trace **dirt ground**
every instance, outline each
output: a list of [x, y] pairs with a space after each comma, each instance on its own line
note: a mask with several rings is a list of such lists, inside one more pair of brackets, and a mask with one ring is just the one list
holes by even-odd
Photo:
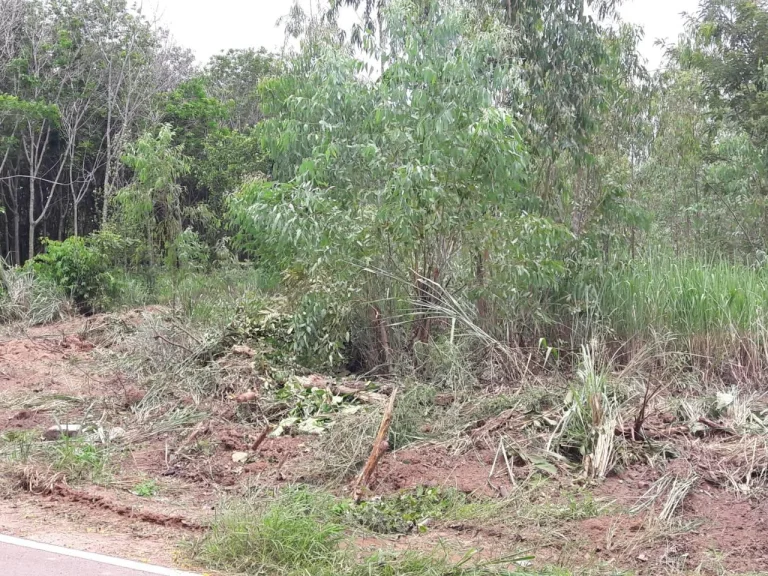
[[[526, 552], [534, 555], [533, 568], [553, 565], [598, 574], [630, 570], [638, 574], [684, 574], [757, 573], [768, 569], [768, 502], [759, 489], [746, 495], [702, 479], [689, 491], [671, 522], [659, 523], [652, 514], [630, 512], [663, 474], [658, 464], [635, 464], [601, 482], [588, 483], [575, 474], [557, 474], [530, 487], [531, 467], [511, 462], [511, 471], [500, 465], [490, 477], [495, 455], [492, 447], [480, 444], [458, 451], [453, 446], [425, 444], [385, 454], [372, 485], [373, 494], [389, 494], [423, 485], [449, 487], [477, 496], [513, 502], [500, 516], [479, 521], [441, 523], [422, 534], [363, 538], [361, 546], [425, 549], [442, 540], [452, 549], [482, 548], [486, 556]], [[207, 406], [211, 418], [197, 427], [189, 425], [181, 437], [163, 433], [125, 445], [112, 467], [109, 480], [98, 485], [86, 482], [68, 484], [14, 462], [0, 485], [0, 532], [49, 543], [191, 569], [189, 552], [224, 498], [257, 488], [281, 486], [304, 480], [306, 465], [319, 438], [308, 434], [267, 439], [245, 464], [234, 461], [233, 452], [248, 452], [263, 428], [234, 418], [232, 406], [222, 399], [218, 407]], [[82, 422], [85, 414], [114, 428], [132, 429], [136, 403], [141, 401], [144, 385], [130, 374], [109, 373], [101, 353], [116, 343], [102, 341], [92, 330], [99, 318], [75, 318], [58, 324], [27, 329], [10, 329], [0, 337], [0, 436], [28, 432], [36, 438], [54, 424]], [[135, 326], [155, 311], [140, 310], [123, 315], [121, 321]], [[174, 459], [174, 452], [193, 442], [201, 448], [192, 455]], [[150, 480], [156, 488], [151, 495], [136, 495], [135, 486]], [[685, 468], [686, 454], [681, 454], [677, 465]], [[29, 479], [36, 474], [46, 477], [38, 482]]]

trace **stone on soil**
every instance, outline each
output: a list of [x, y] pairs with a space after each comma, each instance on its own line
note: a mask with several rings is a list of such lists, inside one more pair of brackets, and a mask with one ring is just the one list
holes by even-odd
[[79, 435], [82, 430], [82, 426], [77, 424], [64, 424], [62, 425], [56, 425], [52, 426], [45, 431], [44, 436], [45, 440], [56, 440], [62, 437], [74, 437]]

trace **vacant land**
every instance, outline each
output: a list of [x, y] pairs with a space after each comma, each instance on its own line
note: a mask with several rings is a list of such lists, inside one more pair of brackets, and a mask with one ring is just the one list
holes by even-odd
[[706, 575], [766, 573], [768, 551], [768, 145], [768, 0], [700, 0], [655, 71], [646, 67], [641, 30], [622, 21], [618, 0], [315, 0], [285, 1], [283, 49], [235, 49], [200, 63], [148, 14], [125, 0], [0, 0], [0, 532], [211, 573], [255, 576]]
[[[0, 444], [3, 472], [0, 530], [48, 542], [180, 566], [289, 572], [298, 561], [327, 562], [328, 571], [360, 570], [372, 554], [392, 554], [390, 563], [428, 560], [437, 574], [503, 569], [540, 574], [750, 573], [762, 571], [768, 558], [765, 487], [768, 406], [759, 392], [750, 389], [694, 386], [686, 370], [649, 392], [641, 384], [642, 365], [600, 372], [587, 361], [571, 383], [555, 375], [527, 373], [514, 386], [456, 381], [442, 389], [390, 379], [272, 373], [255, 341], [237, 342], [210, 354], [211, 346], [164, 308], [152, 307], [127, 312], [71, 319], [44, 326], [7, 328], [0, 347]], [[351, 485], [368, 454], [388, 396], [398, 389], [388, 447], [359, 503], [354, 503]], [[593, 386], [603, 387], [611, 406], [582, 405], [578, 396]], [[594, 447], [588, 468], [576, 465], [590, 445]], [[72, 431], [55, 438], [50, 428], [70, 424]], [[401, 573], [430, 573], [406, 566]]]

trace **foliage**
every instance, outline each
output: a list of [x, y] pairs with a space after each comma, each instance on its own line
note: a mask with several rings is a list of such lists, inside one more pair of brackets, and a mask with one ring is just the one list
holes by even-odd
[[681, 54], [683, 61], [702, 71], [705, 89], [711, 101], [711, 105], [738, 123], [754, 140], [756, 146], [763, 149], [768, 142], [768, 70], [768, 7], [763, 0], [702, 0], [697, 19], [691, 22], [692, 41], [689, 47], [685, 47]]
[[257, 87], [260, 81], [278, 72], [279, 59], [262, 48], [258, 50], [252, 49], [231, 49], [222, 54], [214, 55], [208, 63], [205, 72], [206, 83], [212, 95], [226, 105], [229, 110], [227, 122], [232, 130], [242, 130], [255, 125], [263, 116], [260, 105], [260, 100]]
[[[285, 74], [262, 84], [262, 106], [268, 117], [261, 126], [263, 150], [271, 159], [273, 180], [257, 179], [246, 185], [230, 202], [239, 248], [260, 258], [261, 265], [283, 271], [301, 287], [300, 294], [319, 292], [326, 303], [332, 294], [336, 301], [393, 299], [391, 313], [415, 314], [413, 300], [424, 301], [427, 295], [413, 283], [419, 278], [466, 287], [467, 294], [491, 290], [514, 295], [519, 285], [538, 277], [544, 284], [558, 273], [557, 250], [569, 233], [551, 222], [523, 212], [527, 159], [513, 109], [496, 105], [501, 92], [513, 99], [517, 91], [517, 71], [511, 63], [488, 67], [487, 62], [501, 59], [507, 44], [502, 25], [487, 25], [459, 4], [434, 5], [425, 17], [414, 18], [415, 3], [402, 1], [388, 6], [390, 52], [386, 56], [387, 70], [380, 82], [369, 82], [359, 77], [365, 66], [331, 38], [308, 44]], [[478, 256], [488, 253], [484, 273], [477, 277]], [[494, 279], [491, 287], [485, 288], [485, 277]]]
[[183, 153], [183, 148], [172, 144], [174, 133], [169, 125], [163, 125], [156, 136], [146, 133], [136, 143], [129, 145], [123, 160], [134, 172], [134, 183], [119, 192], [117, 197], [120, 207], [119, 229], [125, 236], [144, 240], [143, 246], [150, 264], [155, 264], [157, 253], [169, 256], [171, 265], [176, 265], [174, 244], [181, 231], [181, 213], [180, 202], [181, 188], [177, 180], [189, 171], [189, 164]]
[[65, 291], [82, 311], [91, 311], [103, 309], [116, 294], [117, 284], [112, 272], [114, 254], [123, 244], [122, 239], [115, 235], [106, 233], [93, 235], [87, 238], [79, 237], [71, 237], [62, 242], [49, 240], [45, 243], [47, 251], [35, 257], [32, 265], [35, 271], [40, 277], [48, 279]]
[[279, 493], [275, 497], [258, 501], [253, 500], [232, 502], [216, 520], [211, 530], [196, 546], [196, 557], [210, 568], [257, 574], [328, 576], [399, 575], [428, 576], [471, 576], [512, 574], [496, 566], [511, 564], [524, 558], [506, 558], [494, 561], [473, 561], [474, 551], [468, 553], [457, 562], [449, 558], [447, 551], [439, 549], [427, 554], [377, 554], [361, 559], [357, 558], [357, 551], [351, 543], [343, 541], [345, 525], [341, 522], [349, 503], [336, 501], [329, 495], [299, 487], [292, 487]]

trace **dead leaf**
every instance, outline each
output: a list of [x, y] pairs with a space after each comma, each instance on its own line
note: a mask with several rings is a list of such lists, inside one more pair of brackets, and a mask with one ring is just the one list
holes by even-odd
[[242, 355], [251, 358], [255, 357], [256, 353], [254, 350], [247, 346], [243, 345], [234, 345], [232, 348], [232, 353]]
[[239, 403], [251, 403], [255, 401], [259, 398], [259, 394], [257, 392], [249, 390], [249, 391], [243, 393], [237, 396], [236, 396], [235, 400]]

